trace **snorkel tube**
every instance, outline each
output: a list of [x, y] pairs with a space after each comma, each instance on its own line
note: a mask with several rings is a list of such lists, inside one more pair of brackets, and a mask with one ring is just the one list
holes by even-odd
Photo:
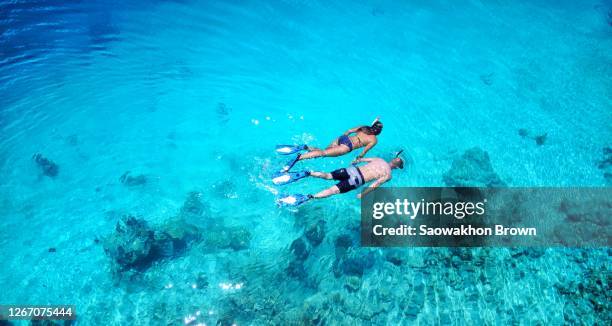
[[379, 121], [379, 117], [376, 117], [374, 121], [372, 122], [370, 126], [373, 127], [376, 123], [377, 122]]

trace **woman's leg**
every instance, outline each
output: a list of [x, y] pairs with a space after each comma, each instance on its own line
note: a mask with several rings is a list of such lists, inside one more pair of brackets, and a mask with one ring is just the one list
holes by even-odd
[[336, 139], [330, 143], [326, 148], [327, 149], [329, 149], [333, 147], [338, 146], [338, 139]]
[[299, 160], [303, 160], [308, 159], [320, 157], [335, 157], [340, 156], [349, 152], [350, 152], [350, 150], [348, 146], [344, 145], [339, 145], [332, 147], [325, 150], [312, 151], [305, 153], [301, 155], [300, 156]]

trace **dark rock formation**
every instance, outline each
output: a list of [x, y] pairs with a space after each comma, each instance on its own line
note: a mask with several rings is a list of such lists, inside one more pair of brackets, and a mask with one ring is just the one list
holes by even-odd
[[188, 195], [180, 211], [180, 215], [195, 215], [199, 216], [203, 215], [207, 207], [204, 204], [201, 200], [201, 192], [191, 191]]
[[533, 138], [538, 146], [540, 146], [544, 144], [547, 138], [548, 133], [545, 133], [541, 135], [534, 136], [534, 138]]
[[493, 84], [494, 73], [490, 73], [488, 74], [484, 74], [480, 75], [480, 79], [485, 85], [489, 86]]
[[310, 253], [310, 249], [309, 246], [303, 237], [301, 237], [296, 239], [291, 243], [290, 250], [294, 255], [296, 259], [302, 261], [307, 259]]
[[141, 271], [146, 269], [155, 261], [160, 259], [173, 257], [184, 252], [190, 242], [199, 240], [201, 233], [199, 229], [179, 219], [167, 223], [165, 227], [156, 230], [149, 226], [145, 220], [136, 218], [132, 216], [125, 216], [117, 223], [115, 232], [103, 240], [103, 247], [105, 252], [111, 259], [114, 271], [119, 273], [131, 270]]
[[338, 257], [344, 255], [348, 248], [352, 246], [353, 246], [353, 241], [350, 235], [346, 234], [344, 234], [337, 237], [334, 243], [335, 247], [335, 253], [336, 257]]
[[244, 227], [227, 227], [216, 225], [208, 229], [204, 236], [204, 243], [207, 248], [212, 250], [219, 249], [232, 249], [236, 251], [246, 249], [249, 247], [252, 236], [250, 232]]
[[227, 123], [229, 121], [231, 112], [232, 112], [232, 108], [227, 106], [224, 102], [220, 102], [218, 104], [217, 102], [216, 112], [218, 121], [223, 124]]
[[143, 185], [147, 183], [147, 178], [146, 176], [141, 174], [139, 175], [132, 176], [130, 171], [126, 171], [119, 179], [122, 184], [129, 187], [139, 186]]
[[307, 278], [307, 274], [302, 261], [296, 260], [292, 260], [289, 264], [285, 271], [289, 276], [300, 280], [304, 280]]
[[304, 234], [306, 238], [310, 241], [311, 245], [314, 247], [318, 246], [323, 240], [325, 236], [325, 221], [323, 220], [319, 220], [318, 222], [312, 225], [306, 230]]
[[131, 216], [127, 216], [117, 223], [115, 233], [106, 238], [104, 242], [104, 252], [112, 259], [115, 270], [120, 272], [132, 269], [142, 270], [147, 268], [155, 258], [153, 248], [155, 241], [155, 232], [150, 228], [145, 220], [135, 218]]
[[59, 166], [54, 162], [45, 157], [42, 154], [38, 153], [33, 156], [33, 159], [37, 165], [40, 169], [43, 175], [50, 177], [55, 177], [58, 175], [59, 171]]
[[338, 277], [340, 274], [356, 276], [362, 276], [366, 270], [374, 266], [376, 259], [376, 253], [368, 249], [361, 248], [359, 249], [350, 251], [336, 261], [334, 265], [334, 274]]
[[406, 258], [406, 251], [404, 250], [399, 249], [395, 248], [387, 248], [384, 253], [384, 256], [385, 260], [393, 264], [394, 265], [399, 266], [403, 264], [405, 262]]
[[612, 241], [610, 237], [610, 229], [612, 222], [610, 219], [612, 212], [612, 202], [606, 198], [593, 199], [584, 201], [571, 201], [566, 199], [561, 202], [559, 210], [565, 217], [563, 223], [557, 225], [553, 228], [554, 234], [559, 242], [568, 246], [578, 246], [585, 243], [597, 243], [602, 246], [609, 246]]
[[591, 321], [587, 324], [598, 325], [609, 325], [612, 318], [612, 293], [609, 288], [612, 284], [612, 274], [605, 264], [600, 267], [590, 268], [580, 277], [567, 283], [556, 284], [555, 286], [560, 295], [565, 298], [564, 320], [568, 324], [581, 324], [586, 322], [587, 318]]
[[447, 186], [456, 187], [504, 187], [506, 185], [493, 169], [487, 152], [477, 147], [464, 151], [464, 153], [461, 157], [454, 160], [449, 171], [443, 175], [443, 180]]
[[245, 228], [235, 228], [230, 230], [230, 243], [229, 247], [236, 251], [240, 250], [249, 249], [250, 241], [252, 237], [251, 233]]
[[612, 147], [605, 147], [602, 149], [603, 159], [598, 162], [597, 165], [598, 168], [604, 171], [603, 175], [605, 180], [608, 185], [612, 185]]
[[539, 135], [532, 136], [530, 131], [526, 129], [522, 128], [518, 130], [518, 135], [524, 138], [529, 138], [535, 141], [536, 145], [540, 146], [544, 144], [546, 142], [548, 135], [548, 133], [544, 133]]

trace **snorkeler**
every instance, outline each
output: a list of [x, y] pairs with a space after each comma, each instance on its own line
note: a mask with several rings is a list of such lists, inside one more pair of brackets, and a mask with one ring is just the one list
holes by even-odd
[[377, 117], [370, 126], [360, 126], [348, 130], [342, 135], [333, 141], [327, 148], [323, 150], [305, 145], [296, 146], [288, 145], [278, 145], [276, 149], [277, 153], [285, 155], [293, 154], [305, 149], [309, 152], [302, 154], [298, 154], [289, 161], [281, 170], [281, 172], [286, 172], [290, 170], [297, 161], [321, 157], [337, 157], [348, 153], [355, 149], [364, 147], [363, 151], [357, 156], [356, 160], [361, 159], [371, 149], [377, 144], [377, 137], [382, 131], [383, 125]]
[[324, 179], [340, 181], [336, 185], [332, 186], [313, 195], [311, 194], [305, 195], [299, 194], [289, 195], [276, 200], [280, 206], [297, 206], [311, 199], [319, 199], [346, 192], [356, 189], [371, 181], [375, 181], [370, 186], [356, 197], [360, 198], [391, 179], [392, 170], [396, 168], [404, 169], [404, 160], [398, 156], [403, 152], [401, 151], [389, 162], [379, 158], [364, 158], [356, 159], [357, 163], [364, 162], [369, 163], [359, 167], [352, 165], [349, 167], [336, 170], [330, 173], [322, 172], [308, 171], [293, 173], [289, 172], [284, 174], [279, 175], [272, 180], [276, 184], [285, 184], [296, 181], [307, 176], [311, 176]]

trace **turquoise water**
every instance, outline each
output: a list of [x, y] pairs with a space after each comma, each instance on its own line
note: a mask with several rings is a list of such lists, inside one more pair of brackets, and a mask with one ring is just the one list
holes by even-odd
[[[577, 322], [609, 324], [610, 310], [584, 298], [610, 296], [594, 279], [610, 280], [610, 250], [547, 249], [528, 254], [514, 249], [384, 249], [372, 251], [373, 263], [362, 275], [333, 275], [338, 236], [358, 237], [359, 203], [353, 192], [290, 210], [277, 209], [273, 200], [279, 192], [312, 192], [330, 185], [323, 180], [307, 180], [282, 189], [269, 183], [269, 176], [286, 160], [273, 152], [277, 143], [307, 143], [323, 147], [349, 127], [370, 123], [377, 115], [386, 124], [372, 155], [388, 158], [402, 147], [413, 161], [408, 168], [395, 174], [390, 186], [443, 186], [442, 177], [456, 157], [475, 145], [488, 152], [494, 169], [509, 186], [607, 186], [604, 174], [597, 164], [612, 140], [612, 4], [608, 1], [408, 1], [366, 1], [322, 2], [294, 0], [265, 3], [168, 1], [117, 3], [1, 2], [0, 41], [0, 240], [0, 304], [75, 304], [79, 315], [78, 324], [180, 324], [190, 315], [205, 324], [338, 324], [427, 324], [557, 324]], [[193, 241], [182, 254], [160, 260], [133, 276], [117, 278], [103, 244], [123, 215], [134, 215], [159, 228], [178, 215], [189, 193], [196, 191], [205, 209], [199, 218], [189, 219], [205, 237], [234, 227], [251, 233], [246, 248], [218, 248], [205, 241]], [[285, 269], [293, 259], [289, 246], [311, 223], [325, 219], [325, 239], [304, 262], [305, 278], [291, 277]], [[345, 156], [297, 163], [300, 167], [329, 170], [348, 165], [356, 153]], [[31, 157], [39, 152], [60, 166], [56, 177], [43, 176]], [[128, 186], [119, 179], [125, 172], [146, 177], [145, 184]], [[532, 135], [547, 135], [543, 145], [518, 134], [524, 128]], [[585, 295], [567, 294], [578, 284], [586, 285]], [[389, 262], [392, 255], [403, 257], [400, 265]], [[356, 256], [367, 249], [353, 248]]]

